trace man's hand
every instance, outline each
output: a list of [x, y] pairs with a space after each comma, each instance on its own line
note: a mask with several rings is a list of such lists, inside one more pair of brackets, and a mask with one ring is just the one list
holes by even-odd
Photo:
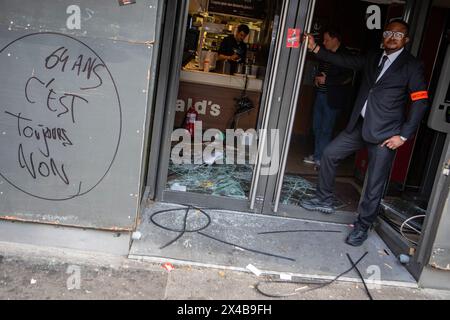
[[405, 142], [406, 141], [402, 140], [400, 136], [395, 136], [385, 141], [381, 146], [382, 147], [386, 147], [392, 150], [396, 150], [402, 146]]
[[325, 85], [326, 81], [326, 77], [327, 77], [325, 73], [322, 72], [320, 76], [318, 76], [315, 78], [315, 82], [316, 86], [321, 85]]
[[240, 58], [240, 56], [236, 54], [233, 54], [229, 59], [233, 61], [238, 61]]
[[310, 40], [308, 42], [308, 48], [311, 52], [316, 46], [316, 42], [314, 36], [310, 34], [305, 34], [304, 37], [304, 41]]

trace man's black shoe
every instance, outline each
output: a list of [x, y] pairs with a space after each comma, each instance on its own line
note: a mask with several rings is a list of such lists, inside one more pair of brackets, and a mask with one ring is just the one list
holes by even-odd
[[300, 201], [300, 206], [307, 210], [312, 211], [318, 211], [327, 214], [332, 214], [336, 211], [335, 210], [331, 202], [325, 202], [320, 199], [316, 197], [313, 198]]
[[346, 243], [352, 246], [358, 247], [362, 245], [368, 237], [368, 235], [369, 227], [356, 223], [354, 228], [352, 232], [349, 235], [346, 240]]

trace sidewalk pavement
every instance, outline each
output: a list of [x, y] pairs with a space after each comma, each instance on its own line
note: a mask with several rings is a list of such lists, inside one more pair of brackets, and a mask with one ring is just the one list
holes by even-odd
[[[124, 257], [111, 256], [97, 253], [88, 253], [56, 248], [48, 248], [0, 242], [0, 299], [5, 300], [29, 299], [46, 300], [91, 300], [95, 299], [148, 300], [263, 300], [268, 299], [255, 291], [255, 286], [261, 279], [253, 274], [223, 270], [174, 265], [175, 269], [169, 272], [162, 265], [130, 260]], [[363, 284], [338, 282], [322, 289], [289, 297], [289, 299], [302, 300], [368, 300]], [[450, 292], [442, 291], [389, 287], [383, 287], [370, 290], [374, 300], [450, 300]], [[283, 285], [272, 289], [278, 292], [291, 293], [299, 286]]]

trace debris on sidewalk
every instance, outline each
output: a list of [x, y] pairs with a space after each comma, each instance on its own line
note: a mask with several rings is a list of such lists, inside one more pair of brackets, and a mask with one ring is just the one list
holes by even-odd
[[256, 267], [251, 264], [250, 264], [245, 268], [247, 269], [257, 276], [258, 277], [260, 277], [262, 274], [262, 272]]
[[142, 233], [138, 231], [134, 232], [132, 234], [132, 240], [141, 240], [142, 238]]
[[[57, 253], [51, 249], [35, 254], [33, 247], [25, 251], [16, 245], [0, 245], [0, 250], [7, 247], [9, 253], [5, 255], [1, 265], [0, 284], [0, 300], [85, 300], [89, 299], [102, 300], [143, 300], [190, 300], [194, 299], [205, 300], [234, 300], [238, 299], [251, 300], [258, 300], [262, 298], [260, 293], [256, 290], [255, 277], [253, 273], [225, 269], [205, 268], [188, 265], [175, 265], [176, 270], [170, 274], [161, 268], [166, 261], [170, 265], [171, 259], [158, 263], [153, 263], [109, 256], [100, 258], [94, 253], [81, 257], [77, 251], [68, 251]], [[290, 299], [311, 300], [325, 300], [332, 296], [336, 299], [349, 300], [358, 300], [366, 298], [360, 283], [337, 281], [331, 286], [323, 286], [328, 282], [305, 278], [297, 283], [295, 275], [290, 282], [276, 280], [281, 276], [264, 272], [259, 279], [268, 281], [259, 288], [277, 299], [288, 294]], [[403, 287], [381, 286], [374, 294], [384, 300], [412, 299], [417, 300], [449, 300], [450, 293], [443, 291], [427, 291]], [[76, 263], [83, 267], [80, 290], [68, 290], [67, 283], [68, 278], [67, 267]], [[264, 264], [251, 263], [255, 266], [267, 268]], [[118, 264], [120, 268], [111, 268]], [[35, 285], [30, 285], [32, 279]], [[313, 290], [318, 287], [322, 290]], [[56, 256], [57, 260], [51, 261]]]
[[281, 280], [290, 281], [292, 280], [292, 276], [291, 275], [282, 273], [281, 275], [280, 273], [280, 278]]
[[380, 257], [383, 256], [387, 256], [386, 252], [382, 250], [379, 250], [378, 252]]
[[174, 269], [175, 271], [175, 267], [170, 263], [165, 263], [164, 265], [163, 263], [163, 268], [165, 269], [169, 272], [173, 271]]

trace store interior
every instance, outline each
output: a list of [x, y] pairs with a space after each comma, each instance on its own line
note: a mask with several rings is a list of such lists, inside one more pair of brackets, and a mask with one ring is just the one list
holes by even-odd
[[[253, 1], [255, 8], [239, 8], [231, 9], [206, 1], [190, 0], [189, 12], [179, 89], [174, 129], [183, 128], [188, 129], [189, 108], [195, 108], [195, 120], [201, 123], [201, 133], [214, 128], [224, 140], [228, 129], [256, 130], [262, 113], [261, 106], [264, 82], [268, 74], [267, 68], [272, 41], [275, 17], [281, 14], [281, 1]], [[167, 189], [174, 191], [189, 192], [240, 199], [248, 199], [253, 171], [253, 163], [248, 159], [242, 163], [226, 164], [230, 154], [236, 161], [239, 143], [242, 137], [236, 136], [232, 144], [224, 142], [223, 152], [212, 153], [212, 157], [195, 165], [195, 159], [202, 158], [207, 142], [202, 139], [193, 143], [202, 145], [199, 152], [193, 151], [191, 164], [176, 164], [170, 161]], [[221, 43], [228, 37], [233, 37], [238, 31], [240, 25], [247, 25], [250, 31], [244, 41], [246, 48], [246, 57], [239, 63], [230, 63], [218, 60]], [[178, 142], [173, 142], [174, 148]]]
[[[209, 129], [218, 129], [224, 137], [226, 129], [258, 129], [262, 113], [261, 106], [265, 80], [268, 75], [269, 56], [276, 18], [281, 12], [281, 1], [261, 1], [260, 10], [251, 12], [245, 11], [229, 13], [211, 11], [207, 1], [191, 0], [187, 30], [174, 128], [188, 128], [186, 118], [192, 106], [196, 111], [196, 120], [202, 122], [202, 133]], [[425, 120], [415, 140], [398, 153], [383, 204], [384, 212], [382, 217], [398, 232], [403, 221], [426, 210], [437, 168], [431, 168], [432, 160], [439, 156], [439, 146], [443, 146], [442, 137], [427, 127]], [[313, 108], [315, 99], [314, 77], [318, 64], [313, 55], [308, 54], [300, 94], [282, 192], [281, 204], [296, 210], [301, 199], [313, 195], [318, 174], [317, 166], [306, 163], [302, 160], [314, 151], [314, 135], [312, 131]], [[248, 199], [254, 166], [250, 163], [224, 165], [227, 157], [237, 150], [225, 150], [200, 164], [174, 164], [171, 160], [167, 182], [167, 190], [225, 197], [235, 199]], [[322, 32], [331, 27], [338, 27], [342, 35], [342, 44], [355, 54], [362, 54], [380, 47], [382, 30], [368, 30], [366, 25], [367, 7], [373, 2], [358, 0], [339, 1], [335, 0], [317, 0], [312, 27], [318, 42], [322, 43]], [[356, 213], [361, 191], [363, 187], [367, 165], [367, 153], [363, 150], [354, 156], [343, 161], [339, 167], [336, 188], [336, 207], [342, 211]], [[434, 50], [420, 50], [419, 55], [427, 66], [427, 79], [432, 87], [436, 77], [436, 63], [442, 63], [445, 49], [440, 40], [448, 28], [445, 24], [448, 9], [442, 10], [442, 5], [435, 5], [431, 11], [431, 16], [424, 31], [426, 46]], [[250, 32], [245, 41], [247, 48], [246, 63], [236, 72], [232, 73], [216, 59], [221, 42], [227, 37], [235, 34], [240, 23], [249, 26]], [[391, 19], [402, 17], [406, 6], [404, 1], [384, 1], [376, 4], [381, 8], [382, 25]], [[340, 113], [334, 131], [334, 137], [345, 128], [352, 107], [351, 103]], [[351, 94], [353, 100], [359, 86], [359, 73], [354, 73]], [[425, 141], [433, 141], [426, 150], [415, 147]], [[423, 220], [415, 221], [415, 229], [420, 229]], [[206, 146], [205, 141], [200, 140], [200, 151]], [[409, 230], [413, 236], [418, 234], [413, 230]], [[192, 159], [199, 156], [193, 152]], [[209, 62], [205, 69], [205, 58]]]

